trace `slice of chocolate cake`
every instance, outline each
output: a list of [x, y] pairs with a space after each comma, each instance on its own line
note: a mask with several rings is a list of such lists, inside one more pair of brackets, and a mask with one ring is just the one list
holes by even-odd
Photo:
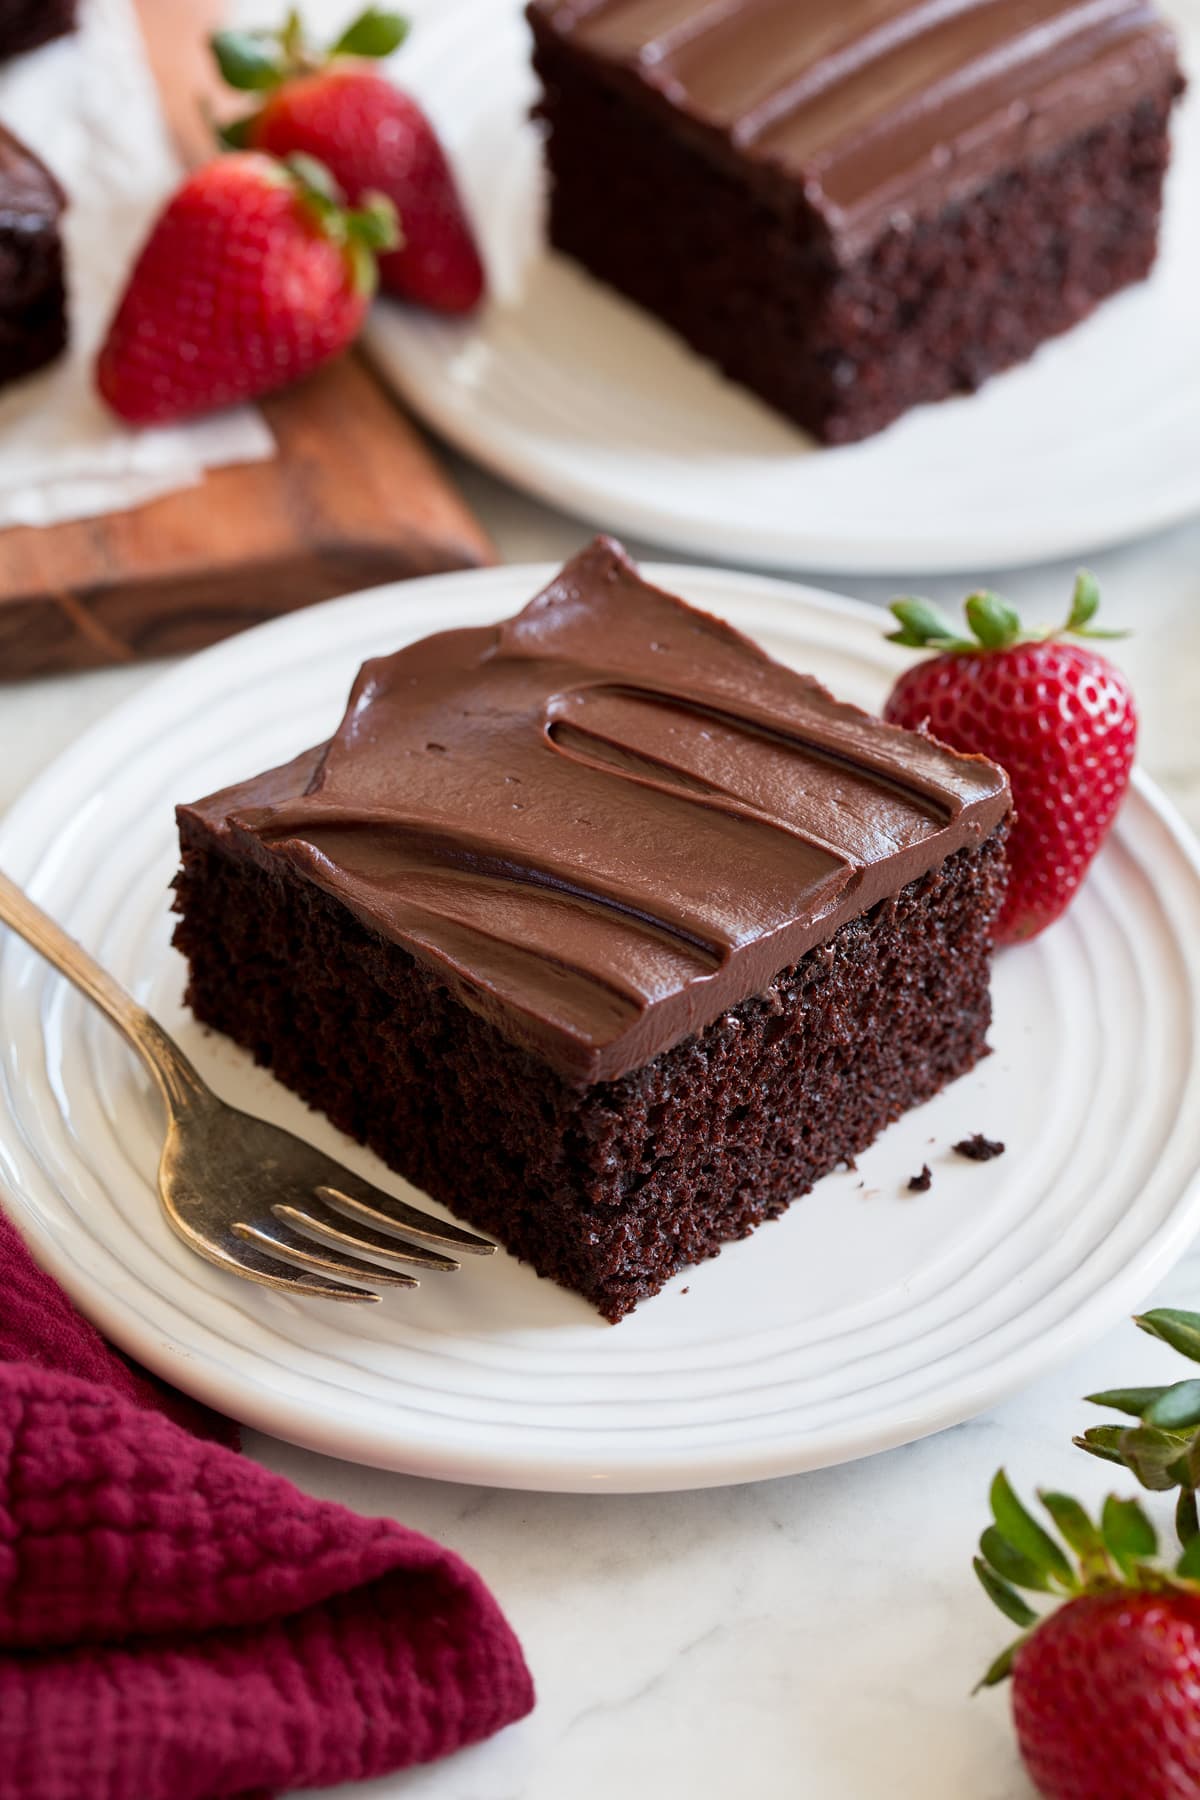
[[0, 61], [24, 53], [75, 29], [77, 22], [77, 0], [0, 0]]
[[0, 126], [0, 384], [30, 373], [56, 358], [67, 342], [67, 316], [60, 220], [66, 202], [57, 182], [36, 156]]
[[187, 998], [197, 1017], [234, 1037], [310, 1103], [433, 1196], [616, 1321], [677, 1271], [743, 1236], [980, 1058], [988, 1025], [991, 924], [1003, 892], [1007, 780], [999, 769], [837, 703], [812, 679], [784, 668], [727, 625], [646, 584], [616, 544], [597, 539], [513, 620], [431, 637], [363, 668], [335, 737], [287, 766], [181, 809], [176, 942], [191, 964]]
[[1100, 300], [1147, 275], [1155, 256], [1171, 107], [1182, 86], [1172, 34], [1143, 0], [530, 0], [550, 181], [551, 242], [662, 319], [730, 375], [830, 444], [875, 433], [913, 405], [974, 388], [1084, 317]]

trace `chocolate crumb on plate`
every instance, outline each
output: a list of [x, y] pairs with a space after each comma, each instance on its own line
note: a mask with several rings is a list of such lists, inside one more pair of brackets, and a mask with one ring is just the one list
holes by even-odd
[[907, 1189], [911, 1192], [927, 1192], [932, 1184], [932, 1176], [929, 1166], [924, 1164], [919, 1174], [912, 1176], [908, 1182]]
[[976, 1133], [952, 1146], [956, 1154], [975, 1162], [985, 1162], [1004, 1154], [1005, 1146], [1003, 1142], [988, 1139], [981, 1133]]

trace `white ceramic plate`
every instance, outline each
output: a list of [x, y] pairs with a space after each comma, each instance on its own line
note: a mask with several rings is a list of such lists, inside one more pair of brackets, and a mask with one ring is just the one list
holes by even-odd
[[375, 309], [371, 350], [411, 405], [447, 438], [504, 477], [598, 525], [689, 552], [752, 566], [863, 573], [932, 572], [1036, 562], [1093, 550], [1175, 521], [1200, 508], [1200, 230], [1200, 0], [1173, 0], [1194, 85], [1179, 112], [1162, 259], [1154, 278], [977, 395], [918, 410], [872, 441], [838, 450], [820, 449], [746, 392], [727, 382], [659, 325], [541, 244], [539, 146], [526, 117], [536, 90], [517, 0], [445, 0], [426, 14], [396, 64], [397, 75], [424, 95], [449, 143], [480, 227], [493, 282], [493, 302], [476, 324], [447, 323], [390, 304]]
[[[1139, 784], [1071, 916], [1034, 945], [998, 959], [993, 1055], [943, 1095], [891, 1128], [851, 1173], [835, 1173], [782, 1219], [675, 1282], [615, 1329], [581, 1302], [503, 1256], [361, 1310], [287, 1300], [221, 1274], [182, 1248], [159, 1218], [153, 1188], [160, 1128], [157, 1098], [119, 1037], [41, 962], [0, 931], [0, 1188], [42, 1256], [101, 1329], [161, 1375], [261, 1429], [343, 1457], [446, 1478], [549, 1489], [656, 1489], [732, 1482], [822, 1466], [909, 1440], [977, 1413], [1101, 1330], [1148, 1292], [1200, 1225], [1200, 875], [1195, 848], [1146, 783]], [[501, 618], [533, 594], [548, 570], [512, 568], [403, 584], [295, 615], [187, 662], [92, 730], [29, 791], [0, 827], [0, 861], [176, 1033], [220, 1092], [317, 1140], [388, 1186], [403, 1185], [181, 1010], [182, 964], [169, 946], [174, 803], [287, 758], [334, 727], [358, 662], [431, 630]], [[754, 634], [781, 658], [816, 671], [846, 697], [877, 704], [904, 655], [885, 643], [879, 613], [830, 596], [734, 574], [663, 568], [652, 575]], [[955, 1159], [948, 1146], [975, 1130], [1007, 1142], [1007, 1155], [984, 1166]], [[928, 1194], [909, 1194], [906, 1180], [927, 1161], [934, 1175]]]

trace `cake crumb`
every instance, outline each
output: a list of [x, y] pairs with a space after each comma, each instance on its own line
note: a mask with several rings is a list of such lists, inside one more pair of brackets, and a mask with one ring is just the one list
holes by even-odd
[[907, 1189], [912, 1192], [925, 1192], [929, 1190], [932, 1184], [932, 1176], [929, 1166], [924, 1164], [919, 1174], [912, 1176], [908, 1182]]
[[956, 1154], [975, 1162], [985, 1162], [999, 1156], [1005, 1152], [1005, 1143], [988, 1139], [981, 1133], [976, 1133], [952, 1146]]

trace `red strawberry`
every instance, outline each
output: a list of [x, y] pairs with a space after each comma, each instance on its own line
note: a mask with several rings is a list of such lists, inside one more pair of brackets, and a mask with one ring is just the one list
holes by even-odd
[[[991, 1489], [994, 1524], [984, 1532], [975, 1566], [985, 1590], [1007, 1616], [1026, 1629], [1023, 1637], [992, 1666], [982, 1685], [994, 1685], [1011, 1673], [1013, 1715], [1023, 1761], [1039, 1793], [1049, 1800], [1195, 1800], [1200, 1790], [1200, 1538], [1192, 1537], [1174, 1570], [1157, 1563], [1155, 1530], [1136, 1502], [1108, 1498], [1098, 1526], [1077, 1502], [1061, 1494], [1043, 1494], [1040, 1499], [1078, 1557], [1078, 1567], [1017, 1500], [1001, 1471]], [[1016, 1591], [1017, 1586], [1053, 1593], [1067, 1603], [1041, 1619]]]
[[1071, 613], [1061, 632], [1023, 633], [1017, 614], [993, 593], [975, 593], [964, 604], [972, 637], [965, 637], [928, 602], [907, 598], [892, 605], [901, 626], [891, 641], [941, 652], [930, 661], [917, 664], [898, 679], [884, 711], [889, 722], [924, 730], [954, 749], [986, 755], [1007, 769], [1016, 811], [1009, 841], [1010, 887], [996, 930], [999, 943], [1032, 938], [1058, 918], [1069, 904], [1106, 836], [1129, 782], [1138, 725], [1132, 694], [1121, 672], [1084, 643], [1062, 642], [1064, 635], [1082, 639], [1124, 635], [1090, 628], [1100, 599], [1094, 578], [1083, 572], [1077, 579]]
[[380, 259], [381, 280], [387, 291], [451, 315], [469, 312], [479, 304], [486, 286], [482, 262], [448, 162], [431, 124], [418, 104], [362, 59], [389, 55], [403, 39], [408, 28], [400, 16], [371, 9], [348, 28], [328, 52], [318, 56], [307, 49], [294, 11], [280, 32], [222, 32], [212, 42], [224, 78], [235, 87], [267, 94], [259, 110], [222, 133], [227, 141], [283, 156], [298, 151], [321, 159], [353, 201], [374, 190], [389, 197], [400, 212], [401, 245]]
[[1103, 1796], [1137, 1796], [1141, 1800], [1193, 1800], [1200, 1791], [1200, 1593], [1118, 1591], [1083, 1596], [1049, 1617], [1015, 1655], [1013, 1673], [1013, 1715], [1022, 1756], [1035, 1787], [1052, 1800], [1099, 1800]]
[[390, 204], [382, 200], [360, 212], [348, 213], [321, 166], [297, 157], [288, 168], [260, 154], [238, 154], [209, 165], [188, 178], [166, 207], [142, 249], [99, 356], [96, 374], [98, 389], [113, 411], [134, 424], [175, 421], [267, 393], [297, 380], [345, 348], [360, 329], [375, 283], [374, 249], [394, 241], [395, 223]]

